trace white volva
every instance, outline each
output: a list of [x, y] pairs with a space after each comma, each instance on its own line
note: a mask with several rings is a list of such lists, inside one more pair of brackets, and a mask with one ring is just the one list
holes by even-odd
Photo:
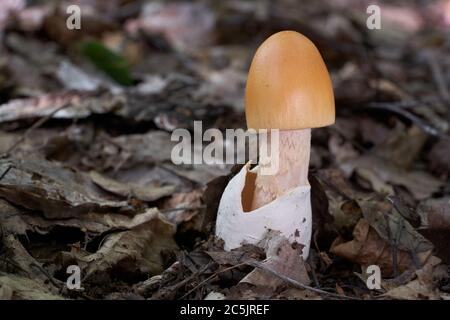
[[[292, 243], [298, 243], [303, 245], [302, 257], [306, 260], [309, 251], [312, 228], [312, 223], [310, 197], [310, 185], [305, 185], [299, 186], [293, 189], [284, 195], [254, 210], [244, 212], [242, 201], [242, 193], [245, 185], [247, 173], [249, 172], [249, 164], [246, 164], [241, 170], [229, 183], [224, 191], [220, 202], [216, 224], [216, 235], [225, 241], [225, 250], [230, 250], [240, 246], [245, 243], [256, 244], [264, 238], [264, 234], [269, 230], [274, 230], [279, 231]], [[252, 171], [258, 170], [256, 166]]]

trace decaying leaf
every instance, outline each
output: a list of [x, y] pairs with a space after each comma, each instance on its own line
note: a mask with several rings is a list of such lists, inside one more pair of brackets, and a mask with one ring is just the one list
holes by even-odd
[[[2, 249], [0, 256], [0, 295], [4, 295], [4, 299], [63, 299], [58, 294], [60, 283], [49, 274], [45, 270], [42, 264], [32, 257], [12, 233], [0, 237], [0, 246]], [[3, 270], [8, 272], [6, 275]]]
[[176, 193], [161, 205], [161, 208], [168, 220], [175, 224], [175, 225], [180, 226], [181, 224], [190, 222], [188, 228], [192, 230], [200, 230], [203, 223], [202, 217], [200, 217], [194, 221], [193, 220], [197, 215], [202, 213], [205, 209], [202, 203], [201, 196], [202, 198], [203, 190], [199, 189], [190, 192], [184, 193]]
[[0, 170], [2, 178], [0, 181], [0, 195], [8, 199], [9, 201], [29, 209], [38, 210], [42, 211], [47, 217], [60, 218], [66, 218], [93, 211], [116, 210], [127, 207], [127, 203], [108, 199], [92, 182], [86, 174], [75, 172], [50, 162], [43, 160], [30, 160], [6, 159], [0, 161]]
[[[266, 258], [263, 262], [264, 266], [282, 275], [290, 278], [304, 284], [308, 284], [310, 281], [303, 259], [301, 257], [301, 248], [297, 247], [289, 242], [286, 238], [275, 232], [269, 232], [267, 237], [263, 241], [265, 244]], [[248, 274], [240, 283], [247, 283], [256, 286], [265, 286], [274, 290], [286, 282], [256, 267], [255, 270]]]
[[422, 223], [422, 227], [429, 229], [435, 229], [450, 230], [450, 197], [444, 197], [446, 198], [429, 199], [424, 201], [419, 204], [418, 208], [418, 212], [421, 218]]
[[443, 182], [423, 171], [408, 171], [398, 167], [382, 158], [378, 158], [374, 156], [364, 156], [347, 162], [341, 166], [348, 174], [354, 172], [364, 180], [369, 182], [370, 188], [379, 193], [384, 194], [394, 194], [393, 186], [401, 186], [409, 190], [414, 197], [419, 200], [426, 199], [436, 192], [443, 186]]
[[[124, 104], [122, 96], [113, 96], [108, 93], [102, 94], [99, 96], [96, 94], [74, 91], [66, 91], [61, 93], [48, 94], [34, 98], [26, 99], [16, 99], [0, 106], [0, 122], [4, 122], [11, 121], [38, 118], [52, 115], [53, 118], [67, 119], [76, 119], [88, 117], [92, 114], [103, 114], [119, 108]], [[60, 108], [62, 109], [53, 113]]]
[[95, 171], [91, 171], [90, 176], [93, 182], [105, 190], [117, 195], [119, 195], [127, 198], [130, 197], [134, 197], [140, 200], [149, 202], [157, 200], [163, 197], [168, 196], [175, 191], [175, 186], [143, 186], [136, 184], [128, 183], [124, 183], [107, 177]]
[[27, 277], [22, 277], [10, 274], [6, 275], [0, 272], [0, 300], [61, 300], [65, 298], [56, 294], [50, 292], [43, 288], [42, 283]]
[[421, 224], [420, 232], [433, 243], [436, 249], [436, 255], [446, 263], [450, 263], [450, 252], [448, 248], [448, 244], [450, 240], [450, 197], [442, 197], [444, 198], [429, 199], [421, 202], [416, 210], [420, 216]]
[[440, 263], [440, 259], [433, 256], [422, 268], [416, 271], [417, 278], [411, 281], [404, 285], [399, 286], [388, 291], [385, 295], [391, 298], [396, 299], [404, 299], [411, 300], [424, 299], [428, 299], [435, 300], [440, 298], [440, 296], [433, 281], [433, 271], [434, 267]]
[[433, 245], [419, 233], [411, 225], [398, 211], [398, 210], [391, 201], [387, 200], [374, 198], [366, 200], [367, 201], [360, 200], [359, 203], [362, 209], [363, 215], [371, 227], [375, 229], [379, 236], [387, 242], [403, 250], [409, 251], [413, 256], [420, 253], [428, 253], [433, 249]]
[[[411, 258], [411, 253], [405, 250], [395, 249], [379, 236], [375, 230], [371, 228], [369, 224], [365, 219], [361, 219], [355, 228], [353, 233], [354, 239], [348, 242], [344, 242], [340, 237], [333, 243], [330, 251], [335, 254], [357, 263], [364, 267], [374, 264], [380, 266], [381, 271], [383, 276], [391, 276], [396, 271], [403, 271], [409, 268], [414, 268], [415, 261]], [[431, 252], [427, 251], [416, 254], [418, 263], [421, 264], [430, 256]]]
[[332, 245], [331, 252], [366, 267], [372, 264], [379, 265], [383, 275], [388, 276], [402, 272], [408, 269], [414, 269], [419, 268], [426, 262], [432, 251], [433, 245], [413, 228], [405, 218], [400, 214], [392, 203], [386, 200], [380, 199], [359, 200], [359, 205], [362, 211], [363, 217], [354, 228], [353, 235], [354, 239], [346, 243], [342, 238], [338, 237]]
[[79, 263], [84, 273], [84, 280], [95, 283], [109, 281], [115, 272], [130, 276], [154, 275], [163, 272], [163, 267], [171, 253], [178, 248], [173, 238], [175, 230], [174, 226], [170, 223], [154, 208], [142, 215], [137, 217], [139, 222], [134, 224], [129, 230], [120, 231], [107, 235], [98, 251], [92, 254], [87, 254], [82, 252], [74, 253], [75, 258]]
[[[449, 299], [450, 229], [449, 211], [450, 124], [448, 115], [450, 55], [447, 40], [450, 1], [405, 1], [395, 6], [380, 4], [388, 26], [376, 32], [367, 32], [367, 4], [357, 0], [323, 1], [232, 1], [197, 0], [169, 2], [77, 0], [83, 14], [79, 31], [67, 29], [67, 1], [0, 0], [0, 155], [0, 276], [0, 299], [58, 299], [62, 298], [145, 299], [318, 299], [331, 297], [322, 291], [364, 299]], [[259, 44], [271, 34], [284, 28], [300, 31], [317, 46], [333, 81], [337, 123], [312, 130], [310, 173], [314, 233], [306, 272], [296, 247], [275, 236], [262, 247], [246, 245], [229, 252], [223, 250], [223, 243], [214, 237], [217, 210], [224, 188], [236, 171], [228, 164], [174, 165], [171, 152], [180, 141], [171, 141], [171, 132], [183, 127], [195, 143], [199, 120], [203, 131], [215, 127], [225, 135], [227, 129], [246, 127], [244, 110], [245, 84], [251, 60]], [[381, 290], [367, 290], [364, 266], [378, 263], [383, 274]], [[68, 265], [80, 266], [83, 290], [68, 290], [65, 284]], [[307, 284], [309, 274], [317, 291], [294, 288], [285, 276]], [[226, 140], [224, 153], [244, 150]], [[192, 155], [201, 156], [205, 148], [191, 148]]]

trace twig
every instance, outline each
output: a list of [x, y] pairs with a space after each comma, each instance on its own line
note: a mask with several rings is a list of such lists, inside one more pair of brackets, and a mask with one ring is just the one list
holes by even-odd
[[[389, 104], [400, 108], [412, 108], [421, 106], [425, 105], [432, 106], [437, 104], [448, 103], [450, 100], [443, 99], [442, 97], [438, 97], [434, 96], [432, 97], [423, 97], [419, 99], [396, 101], [389, 102]], [[375, 105], [378, 102], [374, 102]]]
[[20, 144], [24, 142], [28, 135], [34, 130], [40, 127], [41, 126], [50, 119], [58, 112], [63, 109], [69, 106], [71, 104], [66, 104], [54, 109], [51, 113], [35, 122], [32, 126], [28, 128], [16, 142], [2, 154], [1, 158], [4, 158], [9, 156], [11, 152], [15, 150]]
[[340, 299], [360, 300], [362, 299], [354, 297], [343, 295], [341, 295], [329, 292], [303, 284], [291, 278], [281, 274], [274, 270], [259, 262], [255, 261], [248, 261], [247, 264], [260, 269], [270, 274], [275, 276], [288, 283], [298, 288], [315, 292], [319, 294], [328, 295], [328, 296]]
[[42, 274], [46, 276], [49, 281], [56, 287], [60, 289], [63, 284], [63, 282], [59, 280], [56, 279], [49, 274], [48, 271], [38, 264], [34, 262], [33, 261], [30, 265], [30, 267], [38, 269]]
[[0, 177], [0, 181], [5, 177], [7, 173], [11, 170], [12, 166], [13, 165], [9, 165], [1, 175]]
[[446, 100], [450, 100], [450, 92], [447, 85], [445, 78], [442, 72], [442, 70], [438, 62], [436, 53], [430, 51], [426, 56], [426, 59], [431, 70], [433, 77], [435, 83], [439, 91], [441, 97]]
[[183, 299], [188, 296], [202, 286], [217, 276], [217, 275], [236, 268], [246, 265], [248, 265], [248, 263], [244, 262], [221, 270], [216, 272], [209, 277], [207, 278], [192, 289], [190, 290], [180, 298], [179, 297], [180, 300]]
[[370, 109], [379, 109], [386, 110], [391, 112], [396, 113], [406, 118], [415, 124], [426, 133], [434, 136], [442, 138], [442, 139], [450, 141], [450, 136], [446, 135], [447, 134], [441, 132], [437, 129], [431, 126], [424, 121], [420, 118], [408, 111], [393, 104], [386, 102], [378, 102], [374, 103], [371, 103], [364, 107]]
[[161, 213], [165, 213], [177, 211], [189, 211], [205, 209], [206, 207], [206, 205], [201, 205], [203, 206], [191, 207], [187, 207], [171, 208], [159, 210]]

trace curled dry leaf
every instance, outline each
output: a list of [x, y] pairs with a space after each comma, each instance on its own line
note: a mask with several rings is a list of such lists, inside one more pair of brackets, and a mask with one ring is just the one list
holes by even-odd
[[0, 195], [9, 201], [29, 209], [42, 211], [46, 217], [53, 218], [65, 218], [74, 217], [87, 212], [98, 211], [115, 210], [128, 207], [127, 203], [118, 201], [110, 200], [92, 182], [87, 175], [75, 172], [48, 161], [44, 160], [31, 160], [5, 159], [0, 161], [0, 171], [2, 178], [0, 181]]
[[76, 258], [83, 267], [86, 281], [107, 281], [112, 275], [112, 271], [114, 270], [123, 274], [134, 275], [153, 275], [161, 273], [164, 269], [165, 260], [165, 256], [176, 250], [177, 246], [173, 238], [175, 231], [175, 227], [170, 223], [155, 209], [151, 209], [140, 217], [140, 222], [136, 224], [128, 230], [113, 233], [107, 236], [103, 242], [100, 248], [96, 253], [88, 255], [75, 254]]
[[150, 219], [154, 214], [152, 210], [136, 214], [132, 216], [118, 213], [102, 213], [90, 212], [76, 217], [47, 219], [38, 213], [16, 207], [4, 200], [0, 200], [0, 224], [5, 232], [20, 235], [27, 235], [27, 232], [36, 233], [43, 235], [47, 234], [57, 227], [71, 229], [77, 229], [84, 234], [87, 240], [105, 234], [120, 231], [130, 230]]
[[312, 188], [312, 200], [313, 211], [315, 206], [320, 207], [324, 207], [326, 202], [328, 203], [328, 211], [332, 218], [333, 219], [328, 218], [323, 222], [326, 222], [325, 229], [335, 237], [336, 232], [339, 234], [349, 234], [362, 216], [362, 213], [360, 207], [354, 199], [362, 197], [364, 195], [355, 191], [348, 182], [343, 173], [338, 169], [326, 169], [317, 171], [317, 177], [321, 184], [325, 192], [327, 199], [315, 199], [314, 192], [314, 183], [311, 183]]

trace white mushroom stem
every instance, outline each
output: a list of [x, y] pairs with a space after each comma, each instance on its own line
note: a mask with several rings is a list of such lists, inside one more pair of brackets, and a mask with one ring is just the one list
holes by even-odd
[[[260, 147], [259, 158], [259, 163], [251, 208], [253, 210], [261, 207], [288, 193], [290, 191], [299, 186], [309, 186], [308, 177], [308, 170], [310, 158], [311, 129], [294, 130], [280, 131], [279, 136], [279, 154], [268, 154], [262, 153]], [[264, 175], [260, 173], [262, 168], [267, 167], [272, 165], [274, 161], [279, 161], [279, 168], [277, 173], [273, 175]], [[267, 150], [271, 150], [270, 143], [270, 138], [268, 142]]]

